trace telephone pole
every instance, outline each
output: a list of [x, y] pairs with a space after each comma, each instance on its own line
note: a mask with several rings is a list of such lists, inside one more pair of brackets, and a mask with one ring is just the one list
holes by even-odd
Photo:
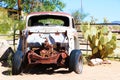
[[81, 1], [81, 14], [83, 11], [83, 5], [82, 7], [83, 3], [82, 5], [82, 0]]

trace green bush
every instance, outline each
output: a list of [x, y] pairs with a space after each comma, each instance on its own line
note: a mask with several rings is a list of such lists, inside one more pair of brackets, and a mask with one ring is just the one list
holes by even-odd
[[0, 8], [0, 34], [6, 34], [13, 33], [14, 29], [15, 31], [18, 30], [22, 30], [25, 26], [25, 20], [20, 20], [14, 19], [14, 15], [13, 17], [9, 17], [8, 14], [7, 10], [3, 8]]
[[5, 9], [1, 8], [0, 9], [0, 33], [6, 33], [11, 30], [14, 25], [13, 20], [10, 18], [8, 18], [7, 11]]

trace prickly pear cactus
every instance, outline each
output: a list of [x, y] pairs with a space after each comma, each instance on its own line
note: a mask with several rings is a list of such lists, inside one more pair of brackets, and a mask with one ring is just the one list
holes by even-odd
[[91, 47], [92, 51], [92, 57], [90, 58], [101, 58], [101, 59], [105, 58], [110, 54], [112, 54], [114, 49], [116, 48], [116, 42], [117, 38], [116, 40], [116, 35], [112, 34], [112, 32], [108, 29], [110, 28], [103, 26], [105, 27], [101, 26], [103, 27], [97, 26], [90, 26], [88, 23], [88, 26], [83, 25], [81, 26], [81, 30], [83, 33], [85, 39], [89, 41], [89, 46]]

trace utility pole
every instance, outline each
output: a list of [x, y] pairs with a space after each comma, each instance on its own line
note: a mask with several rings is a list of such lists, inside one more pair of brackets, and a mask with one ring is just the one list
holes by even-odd
[[81, 14], [83, 12], [82, 1], [82, 0], [81, 1]]

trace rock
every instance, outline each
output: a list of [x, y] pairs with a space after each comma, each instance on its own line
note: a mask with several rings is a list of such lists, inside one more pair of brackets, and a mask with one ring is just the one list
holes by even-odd
[[104, 64], [111, 64], [111, 61], [109, 60], [103, 60], [99, 58], [94, 58], [96, 59], [90, 59], [88, 63], [89, 66], [92, 66]]
[[111, 61], [109, 60], [103, 60], [102, 64], [111, 64]]
[[88, 64], [88, 65], [93, 66], [102, 64], [103, 60], [99, 58], [94, 58], [96, 59], [91, 59], [89, 63]]

